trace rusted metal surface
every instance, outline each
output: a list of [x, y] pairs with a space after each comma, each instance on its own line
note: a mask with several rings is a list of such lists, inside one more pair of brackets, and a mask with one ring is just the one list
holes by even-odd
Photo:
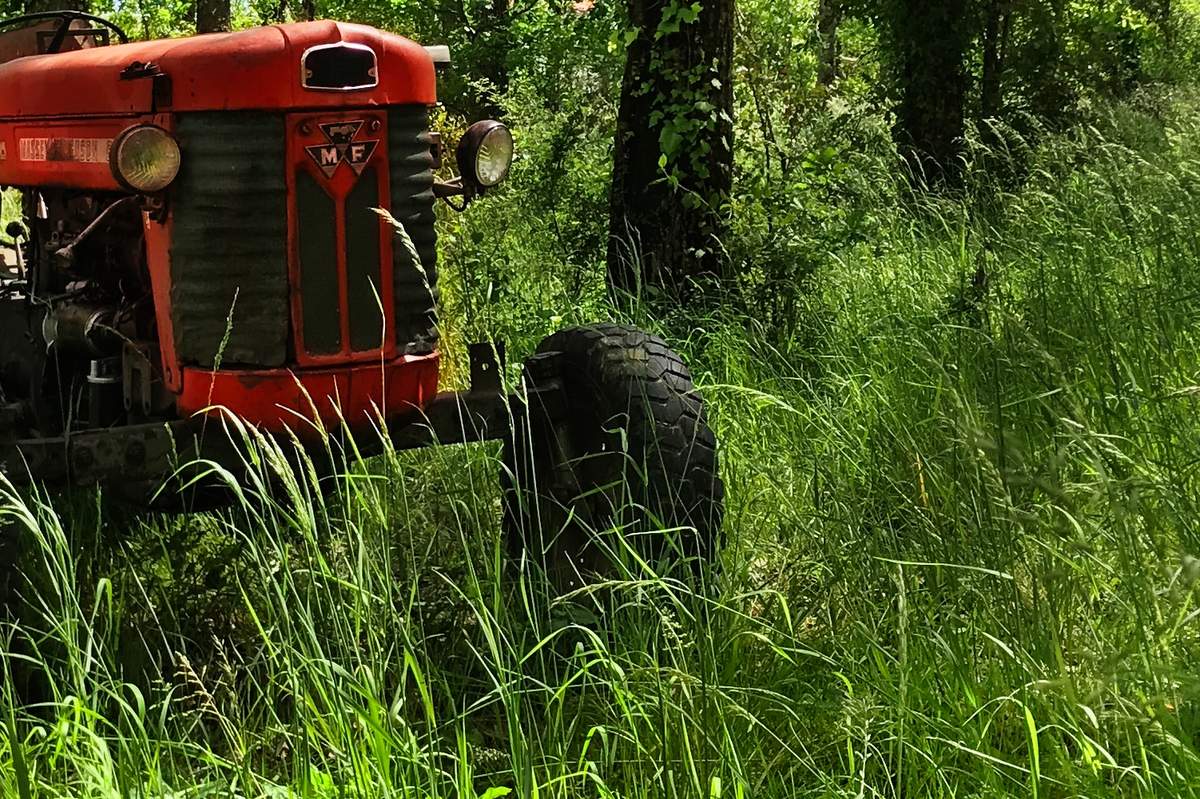
[[[0, 470], [15, 484], [37, 481], [55, 485], [79, 485], [163, 481], [181, 469], [201, 469], [203, 460], [217, 462], [232, 468], [242, 460], [236, 455], [243, 445], [230, 439], [220, 422], [195, 418], [183, 421], [137, 425], [49, 438], [19, 440], [0, 445]], [[510, 432], [513, 418], [521, 418], [527, 403], [566, 412], [560, 384], [552, 381], [521, 396], [488, 391], [442, 392], [420, 411], [394, 417], [388, 424], [392, 447], [402, 450], [437, 445], [469, 444], [501, 439]], [[365, 425], [351, 432], [355, 439], [355, 450], [365, 457], [377, 455], [383, 448], [374, 427]], [[315, 445], [313, 457], [323, 458], [325, 448]], [[286, 435], [281, 440], [289, 450], [292, 439]]]
[[[194, 111], [313, 108], [339, 109], [352, 97], [364, 104], [379, 106], [437, 102], [433, 61], [424, 48], [409, 40], [362, 25], [321, 21], [256, 28], [221, 36], [158, 40], [44, 56], [35, 56], [0, 65], [0, 79], [6, 90], [0, 97], [0, 118], [62, 115], [65, 109], [74, 114], [145, 114], [153, 108], [151, 81], [117, 81], [121, 71], [134, 62], [154, 63], [175, 82], [175, 111]], [[311, 47], [345, 42], [370, 47], [379, 59], [378, 86], [352, 93], [305, 89], [301, 82], [300, 66], [302, 54]]]
[[55, 437], [19, 440], [0, 446], [0, 467], [11, 482], [22, 483], [31, 479], [56, 484], [90, 484], [117, 479], [132, 481], [169, 475], [177, 464], [194, 461], [198, 453], [195, 421], [128, 426]]
[[0, 34], [0, 63], [5, 63], [23, 57], [42, 54], [48, 51], [46, 45], [58, 39], [57, 53], [107, 45], [112, 31], [95, 27], [85, 19], [45, 18], [38, 19], [38, 15], [25, 16], [26, 23], [22, 25], [20, 18], [5, 21], [5, 27], [12, 23], [15, 27]]
[[403, 356], [384, 362], [364, 362], [301, 370], [246, 370], [224, 369], [213, 371], [187, 370], [177, 404], [181, 414], [187, 415], [215, 408], [227, 408], [250, 422], [272, 431], [294, 430], [299, 436], [314, 437], [319, 427], [329, 431], [346, 422], [352, 426], [369, 425], [382, 414], [390, 419], [412, 408], [421, 408], [435, 396], [437, 389], [439, 355], [433, 353], [421, 356]]

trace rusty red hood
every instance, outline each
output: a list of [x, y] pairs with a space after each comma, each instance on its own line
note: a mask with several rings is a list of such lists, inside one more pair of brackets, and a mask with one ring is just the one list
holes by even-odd
[[[211, 110], [291, 109], [435, 103], [436, 95], [433, 61], [424, 48], [408, 39], [361, 25], [323, 21], [257, 28], [240, 32], [136, 43], [24, 58], [0, 65], [0, 119], [150, 114], [153, 109], [151, 80], [122, 80], [121, 73], [134, 62], [153, 63], [171, 78], [173, 93], [171, 105], [158, 111], [181, 112]], [[350, 92], [313, 91], [301, 86], [301, 57], [311, 47], [342, 42], [369, 46], [378, 58], [378, 87]]]

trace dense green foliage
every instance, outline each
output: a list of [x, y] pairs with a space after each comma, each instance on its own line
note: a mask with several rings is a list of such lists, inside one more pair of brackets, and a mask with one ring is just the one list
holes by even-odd
[[[22, 797], [643, 797], [1194, 796], [1200, 788], [1200, 538], [1200, 97], [1188, 86], [1193, 20], [1181, 7], [1164, 24], [1140, 6], [1060, 3], [1051, 42], [1032, 5], [1015, 5], [1001, 116], [987, 124], [968, 111], [960, 192], [927, 196], [911, 182], [893, 135], [896, 88], [881, 7], [849, 10], [841, 25], [841, 79], [820, 87], [813, 6], [750, 0], [738, 4], [735, 183], [727, 250], [736, 276], [719, 303], [697, 309], [651, 310], [637, 298], [608, 299], [604, 276], [612, 144], [626, 30], [613, 4], [514, 2], [501, 22], [486, 18], [491, 2], [320, 4], [321, 14], [368, 21], [455, 46], [458, 66], [446, 85], [447, 131], [484, 108], [503, 111], [522, 153], [506, 188], [440, 223], [446, 348], [462, 382], [463, 342], [498, 336], [519, 356], [557, 327], [605, 317], [663, 332], [691, 361], [720, 436], [729, 505], [721, 573], [701, 592], [639, 572], [590, 594], [551, 602], [535, 575], [506, 564], [499, 536], [498, 450], [488, 447], [388, 454], [348, 476], [328, 500], [265, 451], [261, 472], [282, 471], [290, 496], [264, 502], [252, 482], [237, 509], [192, 518], [116, 517], [91, 493], [52, 497], [4, 490], [3, 514], [22, 534], [21, 566], [33, 584], [21, 624], [0, 628], [0, 795]], [[121, 3], [117, 15], [151, 35], [185, 31], [186, 8]], [[982, 44], [971, 38], [966, 72], [969, 97], [979, 98]], [[236, 7], [239, 25], [274, 18], [276, 4]]]

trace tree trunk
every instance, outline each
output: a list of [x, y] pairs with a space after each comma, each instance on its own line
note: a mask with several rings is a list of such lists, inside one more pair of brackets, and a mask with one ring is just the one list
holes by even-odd
[[507, 92], [509, 84], [508, 57], [513, 45], [512, 27], [513, 18], [510, 0], [491, 0], [480, 13], [479, 30], [479, 41], [482, 47], [481, 57], [478, 62], [479, 71], [476, 77], [485, 79], [488, 87], [479, 99], [480, 107], [479, 114], [487, 117], [501, 117], [505, 113], [500, 98]]
[[1065, 37], [1060, 33], [1066, 29], [1067, 7], [1066, 0], [1049, 0], [1043, 3], [1021, 5], [1021, 13], [1026, 17], [1023, 27], [1030, 32], [1027, 41], [1022, 43], [1020, 50], [1028, 85], [1026, 90], [1030, 110], [1034, 116], [1054, 127], [1069, 119], [1069, 110], [1075, 107], [1077, 97], [1071, 82], [1065, 79], [1067, 60]]
[[207, 33], [226, 32], [231, 29], [231, 0], [196, 0], [196, 25], [197, 33], [203, 34]]
[[954, 187], [961, 176], [960, 158], [965, 130], [965, 107], [969, 82], [965, 58], [973, 37], [967, 0], [901, 0], [896, 4], [890, 27], [897, 77], [901, 95], [897, 110], [896, 137], [917, 181], [931, 187]]
[[818, 64], [818, 84], [829, 89], [840, 76], [839, 60], [840, 56], [840, 48], [838, 36], [838, 30], [843, 14], [842, 0], [820, 0], [818, 8], [817, 29], [820, 46]]
[[728, 202], [732, 186], [732, 69], [734, 0], [702, 0], [698, 15], [691, 4], [673, 0], [629, 0], [629, 17], [637, 37], [629, 44], [617, 123], [611, 196], [608, 271], [610, 285], [618, 291], [635, 293], [643, 286], [659, 289], [675, 299], [687, 298], [698, 283], [725, 276], [726, 265], [720, 240], [727, 227]]
[[997, 117], [1000, 111], [1002, 100], [1003, 42], [1008, 23], [1008, 13], [1005, 0], [992, 0], [988, 5], [983, 44], [983, 65], [981, 81], [980, 117], [985, 120]]
[[312, 21], [317, 19], [318, 14], [316, 0], [302, 0], [299, 4], [299, 19], [305, 21]]

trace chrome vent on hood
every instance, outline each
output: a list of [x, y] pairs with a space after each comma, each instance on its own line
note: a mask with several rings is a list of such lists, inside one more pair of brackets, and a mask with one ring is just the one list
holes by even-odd
[[375, 88], [379, 82], [377, 59], [376, 54], [369, 46], [346, 42], [312, 47], [305, 52], [302, 58], [301, 82], [305, 89], [324, 91], [355, 91]]

